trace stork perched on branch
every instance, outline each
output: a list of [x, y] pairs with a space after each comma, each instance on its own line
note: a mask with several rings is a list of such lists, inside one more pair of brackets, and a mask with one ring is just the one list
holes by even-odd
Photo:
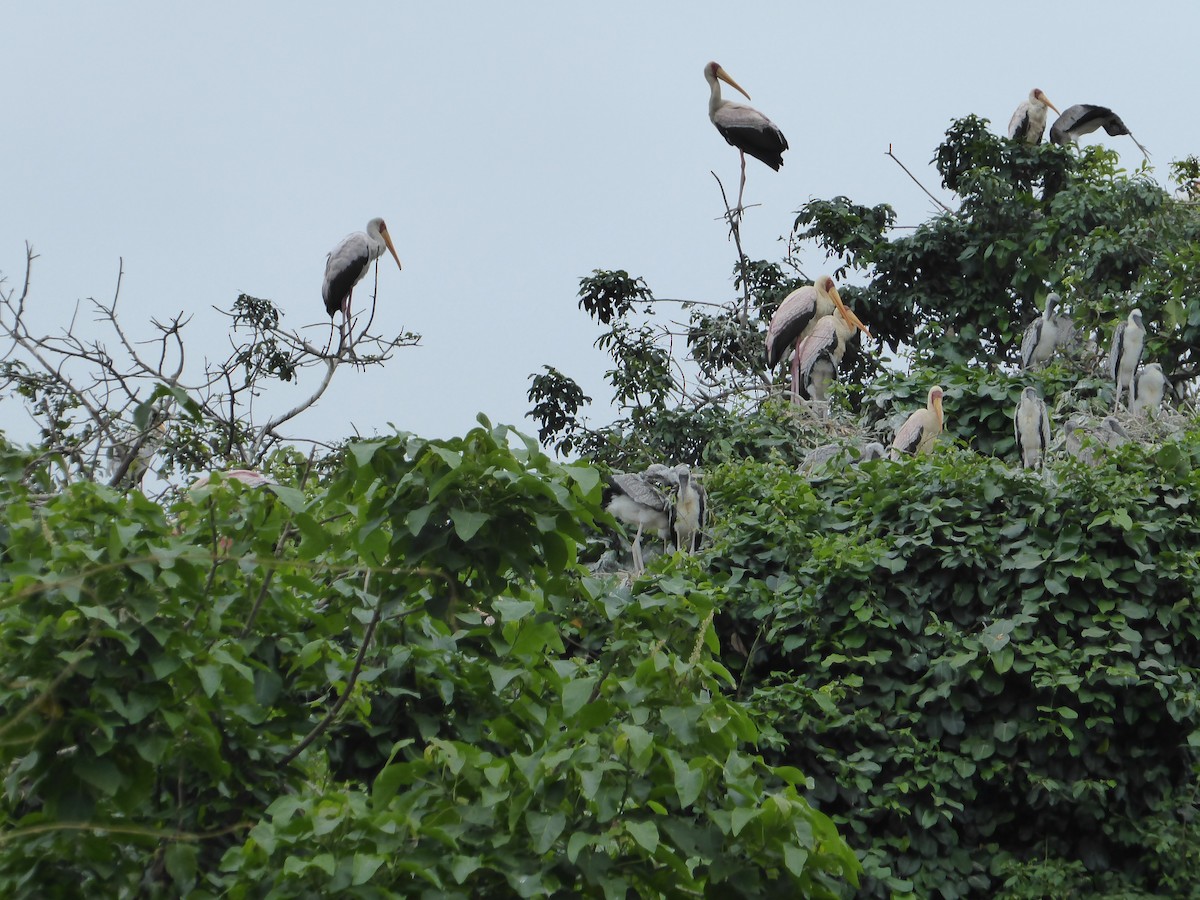
[[853, 317], [853, 313], [846, 309], [846, 315], [840, 310], [835, 310], [832, 315], [817, 320], [809, 333], [797, 346], [795, 353], [798, 360], [799, 390], [802, 395], [812, 400], [825, 403], [829, 386], [837, 377], [837, 372], [848, 344], [858, 328], [869, 335], [865, 326], [855, 317], [852, 322], [847, 316]]
[[403, 269], [383, 218], [373, 218], [368, 222], [365, 232], [353, 232], [342, 239], [328, 255], [322, 289], [322, 294], [326, 311], [331, 318], [331, 328], [334, 315], [340, 310], [343, 318], [339, 351], [348, 344], [350, 327], [350, 309], [353, 289], [362, 279], [370, 268], [370, 264], [381, 256], [385, 249], [390, 251], [398, 266]]
[[1026, 369], [1036, 368], [1049, 360], [1053, 355], [1058, 344], [1060, 327], [1054, 313], [1061, 298], [1058, 294], [1053, 292], [1047, 295], [1043, 314], [1028, 325], [1025, 329], [1021, 345], [1022, 367]]
[[1128, 135], [1148, 160], [1149, 154], [1145, 147], [1135, 138], [1118, 115], [1107, 107], [1089, 104], [1076, 104], [1063, 111], [1051, 126], [1050, 133], [1050, 141], [1059, 145], [1076, 142], [1079, 137], [1093, 132], [1103, 127], [1109, 136]]
[[844, 304], [831, 277], [824, 275], [817, 278], [812, 285], [806, 285], [790, 293], [782, 302], [772, 317], [765, 338], [766, 354], [768, 368], [773, 368], [788, 349], [794, 347], [791, 367], [793, 399], [798, 400], [800, 393], [800, 345], [815, 329], [819, 321], [837, 311], [841, 312], [846, 322], [870, 336], [870, 332]]
[[942, 404], [943, 390], [939, 385], [929, 388], [927, 399], [927, 407], [912, 413], [896, 433], [890, 452], [891, 459], [898, 460], [902, 454], [920, 454], [929, 452], [943, 428], [944, 420]]
[[1047, 116], [1047, 108], [1059, 111], [1048, 99], [1041, 89], [1035, 88], [1029, 92], [1029, 97], [1016, 108], [1008, 127], [1008, 137], [1020, 143], [1036, 145], [1041, 143], [1045, 131]]
[[635, 574], [639, 574], [645, 569], [641, 541], [643, 531], [649, 529], [666, 541], [670, 535], [671, 515], [671, 504], [658, 485], [671, 479], [671, 469], [660, 464], [655, 464], [642, 473], [613, 473], [608, 479], [603, 498], [604, 509], [617, 519], [637, 529], [631, 549]]
[[1114, 334], [1108, 362], [1109, 377], [1113, 379], [1116, 389], [1114, 409], [1120, 405], [1122, 394], [1126, 392], [1131, 400], [1134, 381], [1143, 352], [1146, 332], [1143, 325], [1141, 311], [1135, 308], [1129, 314], [1128, 318], [1118, 326]]
[[1149, 363], [1144, 366], [1133, 383], [1132, 399], [1130, 411], [1133, 415], [1154, 418], [1161, 408], [1163, 400], [1170, 387], [1159, 363]]
[[759, 111], [750, 106], [722, 99], [719, 81], [723, 81], [735, 89], [749, 100], [749, 94], [736, 83], [717, 62], [711, 62], [705, 66], [704, 75], [710, 86], [709, 118], [728, 143], [740, 150], [741, 174], [737, 208], [741, 211], [745, 180], [745, 155], [749, 154], [776, 171], [783, 165], [782, 153], [788, 149], [788, 142], [778, 127]]
[[1046, 405], [1035, 387], [1027, 386], [1023, 391], [1013, 416], [1017, 452], [1024, 468], [1038, 468], [1044, 465], [1044, 456], [1050, 441], [1050, 424]]

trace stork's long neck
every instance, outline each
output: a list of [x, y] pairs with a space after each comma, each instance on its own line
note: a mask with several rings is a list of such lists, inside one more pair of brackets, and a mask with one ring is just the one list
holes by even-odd
[[707, 79], [710, 85], [709, 115], [711, 120], [715, 116], [718, 111], [724, 104], [721, 93], [720, 85], [718, 80], [715, 76], [708, 74]]

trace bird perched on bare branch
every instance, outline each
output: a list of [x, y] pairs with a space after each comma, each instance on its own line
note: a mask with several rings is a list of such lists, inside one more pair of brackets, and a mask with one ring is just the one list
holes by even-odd
[[1057, 345], [1060, 328], [1054, 313], [1061, 299], [1058, 294], [1052, 292], [1047, 295], [1043, 314], [1028, 325], [1025, 329], [1021, 345], [1022, 365], [1024, 369], [1036, 368], [1049, 360], [1053, 355]]
[[373, 218], [368, 222], [365, 232], [354, 232], [342, 239], [328, 255], [322, 289], [322, 294], [326, 311], [332, 320], [339, 309], [343, 315], [341, 346], [345, 346], [349, 338], [349, 322], [352, 291], [369, 269], [370, 264], [381, 256], [385, 249], [390, 251], [398, 266], [402, 267], [383, 218]]
[[777, 172], [783, 163], [782, 153], [789, 148], [787, 140], [777, 126], [762, 113], [750, 106], [722, 99], [719, 81], [723, 81], [735, 89], [749, 100], [750, 96], [725, 71], [717, 62], [711, 62], [705, 66], [704, 75], [710, 86], [709, 118], [728, 143], [739, 150], [741, 165], [741, 176], [737, 208], [741, 210], [745, 181], [745, 155], [750, 154]]
[[1030, 91], [1028, 98], [1017, 107], [1008, 125], [1008, 137], [1018, 142], [1033, 145], [1040, 144], [1044, 135], [1047, 117], [1047, 108], [1058, 110], [1048, 99], [1041, 89], [1036, 88]]
[[1152, 418], [1156, 416], [1170, 387], [1159, 363], [1150, 363], [1143, 366], [1133, 384], [1132, 401], [1129, 409], [1133, 415]]
[[1082, 136], [1103, 127], [1109, 136], [1128, 135], [1148, 160], [1149, 154], [1145, 147], [1138, 142], [1118, 115], [1106, 107], [1089, 104], [1076, 104], [1061, 113], [1050, 128], [1050, 142], [1061, 145], [1075, 142]]
[[926, 408], [913, 412], [897, 431], [891, 447], [890, 455], [892, 459], [899, 459], [902, 454], [921, 454], [929, 451], [932, 447], [943, 428], [944, 420], [942, 404], [943, 390], [939, 385], [929, 388]]
[[1046, 405], [1034, 386], [1026, 386], [1023, 391], [1013, 416], [1017, 452], [1024, 468], [1039, 468], [1044, 465], [1044, 456], [1050, 441], [1050, 424]]
[[1143, 326], [1141, 311], [1135, 308], [1129, 314], [1127, 320], [1119, 324], [1114, 334], [1108, 362], [1109, 377], [1113, 379], [1116, 389], [1114, 409], [1120, 405], [1123, 392], [1127, 391], [1131, 399], [1135, 376], [1143, 353], [1146, 332]]

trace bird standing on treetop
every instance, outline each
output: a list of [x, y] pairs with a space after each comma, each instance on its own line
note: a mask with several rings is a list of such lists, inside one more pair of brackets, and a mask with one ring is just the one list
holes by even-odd
[[1058, 110], [1040, 89], [1036, 88], [1030, 91], [1028, 98], [1019, 105], [1011, 118], [1008, 128], [1008, 137], [1016, 141], [1031, 145], [1041, 144], [1046, 125], [1047, 108]]
[[739, 149], [741, 164], [741, 176], [737, 208], [742, 210], [742, 199], [745, 182], [745, 154], [749, 154], [778, 172], [783, 163], [782, 154], [789, 145], [779, 128], [764, 115], [750, 106], [722, 99], [719, 81], [723, 81], [750, 99], [749, 95], [714, 61], [705, 66], [704, 74], [710, 86], [709, 118], [729, 144]]
[[1145, 334], [1140, 310], [1135, 308], [1130, 313], [1127, 319], [1118, 326], [1114, 334], [1108, 364], [1108, 371], [1116, 386], [1114, 409], [1120, 404], [1123, 391], [1128, 391], [1131, 398], [1135, 375], [1143, 353]]
[[340, 309], [343, 317], [339, 351], [346, 345], [349, 335], [350, 306], [353, 289], [365, 275], [373, 261], [379, 258], [386, 248], [391, 253], [401, 271], [402, 267], [383, 218], [373, 218], [368, 223], [365, 232], [355, 232], [348, 235], [328, 254], [322, 289], [322, 294], [326, 310], [332, 319]]
[[678, 547], [688, 554], [693, 554], [698, 547], [706, 512], [706, 491], [694, 478], [690, 467], [685, 464], [675, 466], [677, 489], [672, 518], [672, 526]]
[[1017, 451], [1024, 468], [1039, 468], [1044, 462], [1044, 456], [1050, 440], [1050, 425], [1046, 405], [1035, 387], [1027, 386], [1023, 391], [1013, 417]]
[[794, 400], [799, 397], [799, 345], [813, 330], [820, 319], [830, 315], [836, 310], [841, 311], [847, 322], [860, 329], [870, 338], [870, 332], [844, 304], [831, 277], [824, 275], [817, 278], [813, 283], [795, 290], [784, 299], [772, 317], [765, 339], [768, 368], [773, 368], [789, 347], [795, 347], [792, 360], [792, 392]]
[[1051, 358], [1056, 348], [1059, 334], [1059, 326], [1053, 313], [1061, 297], [1056, 293], [1049, 293], [1046, 298], [1044, 313], [1026, 327], [1021, 346], [1022, 368], [1029, 369], [1039, 366]]
[[619, 520], [637, 528], [631, 550], [635, 575], [645, 571], [641, 543], [642, 532], [648, 528], [664, 539], [668, 539], [671, 521], [671, 506], [666, 495], [652, 482], [659, 481], [670, 481], [673, 474], [669, 468], [660, 464], [655, 464], [642, 473], [613, 473], [608, 479], [603, 498], [604, 509]]
[[912, 413], [896, 433], [890, 452], [891, 459], [899, 459], [901, 454], [921, 454], [929, 451], [943, 429], [944, 421], [942, 405], [943, 389], [939, 386], [930, 387], [927, 399], [927, 407]]

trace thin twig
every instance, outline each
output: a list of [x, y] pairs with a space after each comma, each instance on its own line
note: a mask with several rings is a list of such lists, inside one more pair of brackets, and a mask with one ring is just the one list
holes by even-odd
[[923, 192], [946, 213], [953, 215], [953, 211], [941, 201], [928, 191], [904, 164], [894, 155], [892, 145], [889, 143], [889, 148], [886, 154], [893, 159]]

